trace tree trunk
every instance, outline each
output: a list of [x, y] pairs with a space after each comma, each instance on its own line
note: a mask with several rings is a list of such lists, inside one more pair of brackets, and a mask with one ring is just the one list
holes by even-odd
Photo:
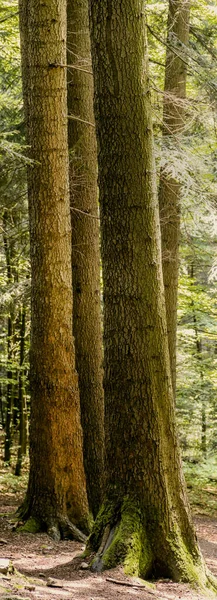
[[[7, 379], [6, 392], [6, 408], [5, 431], [4, 456], [4, 461], [9, 464], [11, 460], [11, 449], [13, 437], [13, 360], [13, 352], [14, 330], [14, 312], [12, 303], [10, 303], [7, 319], [7, 370], [6, 375]], [[10, 287], [13, 282], [13, 277], [14, 247], [13, 240], [10, 244], [7, 233], [9, 215], [7, 210], [5, 210], [3, 216], [3, 239], [7, 272], [7, 280]]]
[[90, 0], [90, 18], [95, 91], [95, 115], [97, 127], [100, 202], [102, 230], [102, 255], [104, 294], [104, 362], [106, 477], [106, 497], [98, 515], [88, 545], [98, 553], [94, 568], [101, 569], [122, 563], [128, 573], [168, 577], [206, 584], [205, 570], [190, 517], [176, 433], [174, 403], [171, 383], [161, 260], [160, 231], [156, 187], [156, 176], [153, 155], [153, 141], [150, 99], [147, 74], [147, 51], [145, 47], [144, 0], [117, 0], [113, 2]]
[[[193, 297], [191, 303], [192, 308], [193, 322], [193, 327], [195, 335], [196, 357], [198, 363], [198, 367], [201, 384], [201, 445], [201, 452], [203, 457], [206, 461], [207, 455], [207, 429], [206, 408], [206, 404], [204, 396], [204, 372], [202, 352], [202, 341], [199, 334], [197, 318], [194, 300], [193, 301]], [[192, 261], [190, 269], [190, 275], [192, 282], [192, 286], [194, 286], [195, 278], [194, 268], [194, 264]]]
[[55, 537], [71, 531], [68, 515], [79, 528], [87, 529], [88, 513], [82, 451], [82, 434], [80, 422], [80, 409], [72, 330], [71, 232], [69, 199], [66, 80], [66, 1], [52, 0], [44, 4], [37, 0], [21, 0], [20, 6], [21, 43], [23, 60], [24, 100], [28, 133], [28, 142], [31, 147], [30, 155], [34, 163], [28, 170], [28, 185], [32, 282], [30, 370], [31, 384], [30, 463], [30, 474], [26, 499], [21, 511], [24, 518], [32, 517]]
[[13, 386], [12, 382], [13, 376], [12, 368], [13, 354], [12, 346], [13, 334], [13, 319], [10, 313], [7, 318], [7, 371], [6, 375], [7, 377], [6, 400], [6, 413], [5, 432], [5, 436], [4, 461], [10, 465], [11, 457], [12, 436], [13, 416]]
[[19, 437], [18, 446], [17, 461], [15, 471], [16, 477], [21, 475], [22, 462], [22, 458], [26, 451], [27, 422], [26, 402], [24, 384], [23, 368], [25, 348], [25, 333], [26, 313], [24, 305], [20, 313], [20, 359], [18, 381], [18, 396], [19, 418]]
[[95, 128], [82, 121], [94, 123], [93, 108], [93, 83], [90, 47], [87, 0], [68, 0], [68, 31], [67, 40], [68, 56], [67, 63], [72, 66], [68, 69], [68, 111], [70, 116], [77, 116], [81, 121], [70, 117], [68, 125], [70, 158], [70, 182], [72, 237], [73, 312], [73, 331], [75, 339], [76, 368], [79, 375], [79, 386], [81, 410], [81, 420], [83, 429], [84, 463], [86, 475], [89, 505], [95, 518], [99, 507], [103, 485], [104, 415], [104, 408], [102, 378], [102, 342], [101, 319], [100, 283], [99, 221], [97, 191], [97, 162]]
[[3, 398], [3, 386], [1, 381], [0, 383], [0, 412], [1, 424], [4, 431], [5, 427], [5, 417], [4, 413]]
[[[172, 142], [171, 153], [175, 143], [178, 147], [185, 124], [185, 107], [187, 67], [186, 62], [185, 47], [188, 43], [189, 31], [189, 0], [169, 0], [169, 8], [167, 32], [167, 43], [163, 114], [163, 143], [168, 144]], [[177, 306], [179, 259], [180, 216], [181, 184], [174, 178], [161, 169], [159, 189], [159, 198], [162, 244], [162, 259], [167, 321], [169, 348], [173, 389], [175, 397], [176, 385], [176, 340], [177, 318]], [[170, 45], [177, 46], [178, 57], [171, 49]]]

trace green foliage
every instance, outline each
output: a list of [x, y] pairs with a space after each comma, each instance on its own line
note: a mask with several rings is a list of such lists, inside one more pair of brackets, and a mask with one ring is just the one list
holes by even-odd
[[216, 456], [212, 456], [205, 461], [200, 463], [194, 462], [184, 461], [184, 469], [188, 490], [189, 497], [192, 508], [194, 514], [203, 514], [217, 518], [217, 478], [216, 474], [217, 470], [217, 461]]
[[[0, 423], [5, 426], [8, 414], [11, 420], [10, 429], [11, 436], [15, 433], [19, 423], [20, 408], [19, 404], [20, 390], [21, 385], [26, 398], [28, 391], [28, 358], [30, 319], [29, 301], [30, 291], [29, 250], [28, 213], [26, 187], [26, 148], [25, 144], [21, 78], [20, 51], [18, 13], [18, 2], [13, 0], [8, 1], [2, 0], [0, 8], [0, 178], [1, 205], [0, 210], [0, 348], [1, 355], [0, 378]], [[25, 314], [24, 333], [22, 333], [22, 315]], [[21, 338], [25, 339], [23, 352], [21, 348]]]
[[0, 490], [1, 494], [5, 494], [14, 496], [15, 494], [19, 497], [25, 492], [28, 478], [28, 474], [26, 470], [24, 472], [22, 476], [23, 477], [18, 478], [14, 475], [11, 472], [11, 471], [6, 468], [5, 469], [1, 469], [0, 476]]
[[153, 108], [156, 154], [158, 170], [180, 183], [182, 196], [181, 207], [181, 243], [178, 322], [177, 397], [177, 412], [180, 437], [184, 457], [202, 459], [216, 451], [217, 443], [217, 411], [216, 407], [217, 381], [216, 371], [217, 363], [217, 195], [217, 139], [216, 135], [217, 97], [217, 13], [215, 4], [202, 0], [191, 6], [189, 46], [184, 48], [174, 36], [170, 36], [169, 45], [171, 52], [188, 64], [187, 91], [187, 98], [184, 102], [186, 116], [183, 131], [176, 135], [161, 136], [163, 113], [163, 96], [166, 48], [168, 44], [167, 37], [167, 20], [168, 2], [155, 3], [151, 0], [148, 4], [148, 29]]

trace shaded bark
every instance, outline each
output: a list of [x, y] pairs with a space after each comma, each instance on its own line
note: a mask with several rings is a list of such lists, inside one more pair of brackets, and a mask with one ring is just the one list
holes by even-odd
[[60, 65], [66, 65], [66, 1], [55, 0], [43, 4], [38, 0], [20, 0], [20, 18], [24, 100], [30, 155], [34, 162], [28, 170], [28, 187], [32, 283], [30, 368], [31, 390], [30, 457], [30, 471], [27, 495], [20, 512], [24, 519], [32, 518], [55, 537], [70, 534], [69, 515], [75, 525], [83, 529], [88, 529], [88, 512], [82, 452], [82, 434], [80, 422], [80, 409], [72, 330], [71, 232], [69, 198], [66, 83], [66, 69]]
[[67, 44], [68, 52], [67, 63], [72, 66], [68, 68], [68, 106], [69, 118], [68, 129], [70, 156], [70, 192], [72, 235], [73, 316], [73, 331], [75, 338], [76, 367], [79, 377], [79, 386], [83, 440], [84, 463], [86, 476], [89, 505], [94, 517], [98, 512], [103, 486], [104, 414], [104, 408], [102, 378], [102, 342], [101, 319], [100, 283], [99, 221], [97, 191], [97, 162], [95, 129], [83, 121], [94, 123], [93, 108], [93, 83], [90, 47], [87, 0], [68, 0], [67, 17]]
[[[181, 136], [185, 125], [185, 107], [187, 70], [185, 48], [188, 44], [189, 30], [189, 18], [190, 4], [189, 0], [169, 0], [169, 7], [167, 33], [167, 43], [163, 111], [163, 143], [169, 144], [171, 139], [171, 152], [175, 144], [179, 145]], [[177, 305], [179, 260], [180, 214], [181, 186], [176, 179], [161, 169], [159, 189], [159, 200], [162, 243], [162, 259], [166, 306], [170, 361], [174, 396], [176, 389], [176, 340], [177, 318]], [[170, 48], [170, 44], [175, 45], [178, 56], [174, 54]]]
[[147, 53], [144, 22], [144, 5], [142, 0], [117, 0], [113, 2], [90, 0], [91, 37], [95, 86], [95, 111], [98, 147], [100, 203], [102, 230], [102, 254], [104, 297], [104, 362], [106, 478], [106, 495], [90, 537], [89, 547], [97, 552], [95, 568], [113, 567], [119, 563], [124, 564], [126, 572], [143, 576], [168, 576], [176, 581], [181, 579], [202, 584], [207, 583], [204, 565], [197, 543], [191, 519], [181, 467], [175, 422], [175, 413], [171, 381], [161, 260], [160, 231], [157, 199], [150, 98], [147, 68]]

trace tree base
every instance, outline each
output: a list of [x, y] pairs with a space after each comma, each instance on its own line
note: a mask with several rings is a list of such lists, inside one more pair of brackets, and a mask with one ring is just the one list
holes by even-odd
[[56, 541], [60, 541], [62, 539], [73, 539], [80, 542], [85, 543], [87, 540], [87, 536], [70, 521], [67, 516], [61, 515], [55, 517], [47, 517], [40, 519], [31, 515], [28, 509], [25, 500], [22, 506], [18, 509], [17, 513], [19, 518], [26, 522], [21, 526], [17, 529], [21, 532], [34, 533], [38, 533], [42, 531], [47, 533], [50, 537]]
[[[100, 532], [104, 531], [94, 560], [92, 565], [92, 569], [99, 572], [105, 569], [113, 568], [119, 564], [123, 564], [126, 574], [131, 575], [142, 576], [143, 572], [147, 574], [151, 568], [152, 560], [152, 553], [149, 545], [143, 535], [140, 511], [128, 502], [122, 504], [121, 509], [113, 511], [112, 506], [108, 504], [103, 507], [98, 516], [88, 543], [88, 547], [96, 548], [100, 536]], [[104, 523], [110, 517], [110, 522]], [[143, 561], [146, 565], [144, 569]]]
[[[166, 536], [162, 527], [159, 526], [157, 547], [149, 532], [151, 527], [146, 525], [143, 513], [134, 503], [125, 498], [121, 506], [117, 507], [108, 502], [100, 510], [87, 545], [87, 550], [96, 552], [92, 565], [92, 570], [99, 572], [105, 569], [113, 568], [121, 564], [126, 574], [132, 576], [140, 577], [144, 579], [156, 579], [160, 577], [169, 578], [176, 582], [181, 581], [188, 583], [194, 587], [198, 587], [207, 591], [207, 588], [217, 591], [217, 581], [207, 570], [202, 556], [196, 545], [194, 553], [189, 551], [178, 528]], [[159, 550], [161, 546], [160, 559], [159, 558]], [[158, 554], [155, 548], [158, 547]]]

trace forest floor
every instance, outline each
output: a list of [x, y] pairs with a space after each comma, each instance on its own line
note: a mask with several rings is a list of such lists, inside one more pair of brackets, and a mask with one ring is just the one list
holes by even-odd
[[[118, 568], [99, 574], [91, 572], [86, 561], [81, 556], [84, 546], [78, 542], [70, 541], [53, 542], [45, 533], [39, 534], [20, 533], [16, 531], [14, 523], [14, 513], [22, 500], [26, 486], [26, 477], [18, 478], [6, 469], [0, 471], [0, 600], [152, 600], [174, 600], [178, 599], [187, 600], [204, 600], [206, 596], [202, 595], [185, 584], [177, 584], [167, 580], [160, 580], [153, 583], [149, 588], [139, 580], [125, 576], [122, 569]], [[210, 484], [190, 485], [190, 495], [199, 543], [207, 564], [212, 573], [217, 576], [217, 481]], [[10, 561], [9, 571], [7, 567], [7, 561]]]

